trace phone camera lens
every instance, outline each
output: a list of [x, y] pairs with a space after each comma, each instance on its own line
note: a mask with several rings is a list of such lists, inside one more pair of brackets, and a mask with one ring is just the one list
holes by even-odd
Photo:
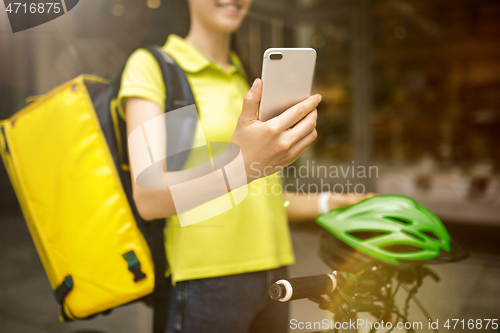
[[269, 58], [272, 60], [281, 60], [283, 56], [281, 53], [273, 53], [271, 54], [270, 54]]

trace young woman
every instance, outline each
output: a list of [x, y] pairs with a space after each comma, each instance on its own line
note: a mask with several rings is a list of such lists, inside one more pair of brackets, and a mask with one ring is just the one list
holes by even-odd
[[[202, 128], [207, 142], [233, 142], [240, 147], [246, 167], [249, 193], [241, 203], [226, 212], [191, 226], [180, 227], [170, 190], [155, 190], [140, 188], [134, 183], [134, 199], [142, 217], [147, 220], [170, 217], [165, 231], [169, 273], [174, 285], [169, 302], [167, 333], [174, 332], [196, 333], [203, 332], [229, 333], [234, 332], [288, 332], [288, 308], [286, 304], [269, 301], [268, 286], [275, 281], [286, 276], [286, 266], [292, 264], [294, 260], [287, 219], [313, 219], [318, 213], [318, 196], [290, 195], [285, 198], [291, 202], [287, 210], [283, 207], [284, 197], [266, 190], [281, 182], [273, 173], [290, 164], [307, 150], [316, 137], [317, 106], [322, 96], [314, 95], [285, 111], [282, 115], [267, 122], [261, 122], [256, 119], [263, 83], [257, 78], [249, 90], [240, 61], [230, 47], [231, 35], [240, 25], [251, 5], [251, 0], [188, 0], [191, 21], [189, 33], [185, 39], [174, 35], [170, 35], [163, 49], [173, 57], [186, 74], [194, 95]], [[165, 89], [160, 70], [153, 57], [144, 50], [139, 50], [132, 55], [128, 62], [123, 77], [119, 100], [126, 109], [128, 134], [146, 121], [164, 113]], [[347, 206], [366, 197], [332, 195], [322, 205], [332, 209]]]

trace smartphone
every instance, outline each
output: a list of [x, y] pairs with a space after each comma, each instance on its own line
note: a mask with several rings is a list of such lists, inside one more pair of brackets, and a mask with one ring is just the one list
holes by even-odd
[[270, 48], [265, 51], [263, 58], [262, 79], [263, 85], [263, 89], [258, 116], [258, 120], [265, 121], [277, 116], [292, 106], [304, 100], [311, 95], [311, 91], [314, 71], [316, 60], [316, 51], [311, 48]]

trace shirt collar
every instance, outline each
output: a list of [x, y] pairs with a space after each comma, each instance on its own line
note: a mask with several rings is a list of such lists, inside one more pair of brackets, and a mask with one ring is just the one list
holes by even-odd
[[[195, 73], [200, 71], [209, 66], [212, 66], [224, 71], [222, 67], [205, 56], [197, 49], [194, 46], [187, 42], [182, 38], [174, 34], [170, 34], [163, 48], [167, 52], [173, 57], [181, 68], [186, 72]], [[230, 53], [230, 67], [229, 74], [238, 71], [245, 75], [241, 62], [237, 55], [232, 50]]]
[[240, 60], [238, 56], [234, 51], [230, 51], [230, 62], [231, 68], [230, 72], [232, 72], [234, 70], [239, 72], [245, 75], [243, 67]]

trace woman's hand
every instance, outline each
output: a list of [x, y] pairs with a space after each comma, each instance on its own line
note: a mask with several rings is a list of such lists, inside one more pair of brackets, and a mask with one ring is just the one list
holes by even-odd
[[[320, 213], [318, 205], [318, 201], [320, 198], [321, 194], [303, 193], [290, 193], [284, 192], [284, 201], [288, 201], [287, 208], [286, 208], [289, 220], [293, 222], [314, 221], [317, 215]], [[374, 193], [360, 194], [351, 193], [347, 194], [341, 194], [331, 193], [328, 199], [328, 207], [326, 207], [328, 211], [335, 209], [344, 208], [359, 202], [375, 195]]]
[[328, 204], [330, 210], [347, 207], [369, 198], [377, 194], [371, 192], [364, 194], [352, 194], [354, 193], [346, 194], [336, 194], [334, 193], [329, 197]]
[[316, 128], [317, 112], [316, 108], [321, 100], [321, 96], [316, 94], [293, 106], [278, 116], [265, 122], [261, 122], [257, 118], [258, 107], [262, 92], [262, 83], [261, 79], [256, 79], [244, 99], [243, 107], [232, 141], [240, 147], [244, 159], [248, 182], [274, 173], [289, 165], [293, 162], [308, 149], [317, 136]]

